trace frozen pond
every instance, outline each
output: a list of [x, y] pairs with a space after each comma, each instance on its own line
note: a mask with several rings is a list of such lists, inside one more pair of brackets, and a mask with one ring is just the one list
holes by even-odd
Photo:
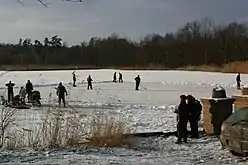
[[[180, 94], [193, 94], [198, 100], [202, 97], [211, 97], [212, 89], [217, 83], [226, 88], [227, 96], [236, 93], [235, 84], [235, 74], [227, 74], [200, 72], [172, 71], [121, 71], [123, 75], [124, 83], [111, 83], [113, 73], [116, 71], [118, 76], [118, 70], [80, 70], [76, 72], [78, 79], [76, 89], [70, 83], [72, 79], [72, 71], [7, 72], [0, 72], [0, 93], [6, 97], [6, 92], [4, 84], [10, 80], [16, 84], [15, 92], [19, 91], [21, 85], [25, 85], [26, 81], [30, 79], [36, 89], [41, 92], [43, 105], [53, 104], [57, 104], [57, 98], [55, 92], [55, 88], [60, 81], [64, 83], [70, 95], [66, 98], [68, 103], [67, 109], [73, 108], [80, 113], [89, 114], [96, 112], [102, 112], [110, 116], [123, 119], [131, 130], [135, 132], [160, 131], [176, 131], [174, 108], [178, 103]], [[13, 152], [1, 151], [0, 160], [3, 164], [105, 164], [205, 164], [245, 164], [242, 160], [232, 156], [228, 151], [222, 150], [218, 138], [212, 137], [204, 137], [200, 139], [189, 139], [189, 144], [177, 145], [173, 143], [177, 140], [173, 137], [166, 138], [159, 137], [155, 138], [140, 138], [139, 143], [131, 149], [80, 149], [52, 150], [39, 152], [29, 151], [17, 151]], [[17, 114], [20, 127], [25, 127], [31, 125], [35, 126], [35, 123], [39, 121], [41, 115], [45, 113], [47, 107], [42, 107], [38, 109], [20, 110]], [[142, 77], [140, 91], [134, 91], [134, 78], [138, 73]], [[91, 74], [94, 81], [92, 91], [87, 91], [86, 77]], [[244, 84], [248, 83], [248, 75], [241, 75], [242, 83]], [[52, 93], [51, 97], [48, 96]]]

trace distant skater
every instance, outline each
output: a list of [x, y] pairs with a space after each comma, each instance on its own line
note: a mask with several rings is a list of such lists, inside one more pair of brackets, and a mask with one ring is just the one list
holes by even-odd
[[240, 74], [239, 72], [236, 78], [237, 86], [237, 90], [241, 90], [240, 83], [241, 81]]
[[31, 80], [28, 80], [26, 86], [26, 91], [28, 95], [28, 101], [31, 101], [32, 100], [32, 96], [33, 86], [31, 82], [29, 81]]
[[117, 82], [116, 71], [113, 76], [113, 82], [117, 83], [115, 82]]
[[75, 86], [76, 82], [76, 76], [75, 71], [71, 74], [73, 74], [73, 87], [76, 87], [76, 84]]
[[66, 88], [63, 86], [61, 82], [60, 82], [58, 87], [57, 88], [57, 92], [59, 105], [59, 107], [61, 103], [61, 99], [63, 102], [65, 108], [65, 94], [68, 95]]
[[141, 81], [139, 74], [137, 77], [135, 77], [134, 81], [135, 79], [136, 83], [135, 90], [139, 90], [140, 81]]
[[93, 81], [90, 75], [89, 75], [87, 79], [88, 84], [87, 89], [88, 91], [89, 89], [92, 90], [92, 81]]
[[8, 84], [5, 84], [8, 88], [7, 92], [8, 90], [8, 103], [12, 102], [13, 100], [14, 95], [13, 88], [15, 85], [15, 84], [10, 81], [9, 82]]
[[122, 75], [123, 74], [119, 73], [119, 83], [123, 83], [123, 80]]

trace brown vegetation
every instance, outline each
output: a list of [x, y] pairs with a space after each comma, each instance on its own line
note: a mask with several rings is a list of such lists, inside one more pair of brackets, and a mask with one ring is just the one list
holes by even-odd
[[224, 64], [222, 68], [222, 72], [227, 73], [239, 73], [237, 72], [247, 74], [248, 72], [248, 61], [236, 61], [238, 62], [227, 63], [229, 64]]
[[194, 71], [199, 71], [214, 72], [221, 72], [222, 68], [223, 67], [220, 67], [212, 65], [201, 65], [197, 66], [189, 66], [185, 67], [185, 70]]
[[109, 118], [105, 117], [102, 117], [94, 119], [91, 129], [90, 137], [89, 139], [88, 146], [99, 147], [116, 147], [129, 145], [127, 140], [124, 139], [123, 136], [125, 129], [125, 125], [123, 122], [117, 121], [114, 119]]
[[248, 72], [248, 61], [236, 61], [238, 62], [233, 62], [225, 64], [221, 66], [211, 65], [205, 65], [193, 66], [189, 66], [185, 68], [186, 70], [195, 71], [201, 71], [214, 72], [231, 73], [240, 73], [247, 74]]
[[[11, 125], [9, 124], [4, 128], [4, 132], [8, 131], [2, 138], [2, 147], [12, 150], [26, 148], [26, 147], [35, 149], [54, 148], [67, 148], [74, 147], [72, 148], [93, 147], [125, 147], [130, 145], [130, 141], [126, 141], [123, 135], [126, 128], [124, 123], [107, 117], [103, 115], [92, 118], [92, 117], [77, 113], [77, 112], [72, 110], [68, 112], [61, 109], [49, 109], [44, 117], [44, 119], [36, 129], [32, 129], [22, 128], [21, 130], [17, 130], [11, 129]], [[9, 121], [17, 120], [12, 115], [9, 117]], [[14, 112], [10, 114], [14, 114], [15, 110]]]

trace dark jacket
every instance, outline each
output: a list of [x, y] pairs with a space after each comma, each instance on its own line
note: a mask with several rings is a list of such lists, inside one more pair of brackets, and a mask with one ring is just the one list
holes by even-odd
[[240, 75], [237, 75], [236, 80], [238, 82], [242, 81], [241, 80]]
[[91, 83], [93, 81], [91, 77], [88, 77], [87, 79], [88, 83]]
[[196, 100], [195, 99], [193, 103], [192, 101], [189, 105], [190, 118], [188, 119], [193, 120], [199, 121], [201, 116], [202, 110], [202, 106], [200, 102], [201, 101]]
[[33, 88], [33, 86], [31, 82], [28, 82], [26, 85], [26, 90], [28, 93], [32, 92]]
[[13, 83], [7, 83], [9, 84], [5, 84], [8, 88], [8, 92], [13, 92], [13, 87], [16, 85]]
[[76, 81], [76, 76], [77, 75], [73, 74], [73, 81]]
[[64, 97], [66, 93], [67, 96], [67, 91], [65, 87], [62, 85], [63, 86], [58, 86], [57, 91], [57, 95], [60, 97]]
[[141, 80], [140, 77], [137, 77], [133, 80], [135, 80], [137, 84], [139, 84]]
[[186, 121], [186, 124], [189, 119], [189, 109], [187, 103], [186, 105], [186, 101], [181, 101], [178, 107], [178, 113], [177, 111], [178, 115], [178, 118], [179, 122], [185, 123]]

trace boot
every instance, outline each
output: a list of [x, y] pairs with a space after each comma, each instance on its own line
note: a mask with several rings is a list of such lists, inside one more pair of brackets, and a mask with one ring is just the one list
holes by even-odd
[[178, 144], [181, 144], [182, 143], [181, 138], [177, 138], [179, 139], [174, 143]]
[[184, 138], [183, 142], [184, 140], [184, 143], [187, 143], [187, 138]]

